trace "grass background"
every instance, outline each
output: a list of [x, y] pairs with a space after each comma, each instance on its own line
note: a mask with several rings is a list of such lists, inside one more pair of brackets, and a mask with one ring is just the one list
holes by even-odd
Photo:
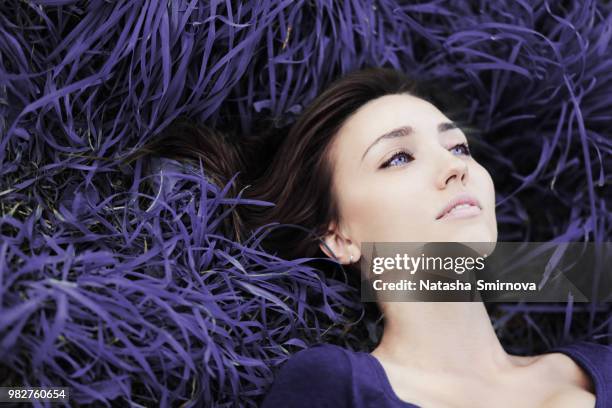
[[[0, 385], [71, 386], [73, 404], [104, 406], [254, 406], [273, 378], [274, 369], [295, 351], [321, 340], [367, 350], [376, 336], [345, 336], [342, 325], [361, 310], [352, 287], [299, 260], [283, 260], [259, 250], [260, 230], [242, 244], [222, 232], [223, 220], [242, 199], [206, 181], [203, 168], [187, 169], [177, 166], [163, 174], [145, 172], [141, 161], [126, 166], [121, 160], [181, 116], [239, 134], [248, 134], [263, 120], [287, 127], [315, 95], [342, 74], [366, 65], [391, 66], [416, 76], [443, 79], [470, 101], [468, 117], [482, 132], [483, 145], [477, 158], [492, 173], [497, 189], [499, 241], [611, 241], [610, 195], [612, 127], [612, 7], [608, 1], [417, 1], [410, 4], [393, 0], [367, 1], [126, 1], [7, 0], [0, 4]], [[529, 353], [581, 338], [609, 344], [612, 325], [610, 304], [498, 304], [490, 305], [491, 316], [503, 344], [513, 353]], [[172, 175], [171, 185], [157, 191], [146, 186]], [[374, 330], [359, 321], [364, 334]]]

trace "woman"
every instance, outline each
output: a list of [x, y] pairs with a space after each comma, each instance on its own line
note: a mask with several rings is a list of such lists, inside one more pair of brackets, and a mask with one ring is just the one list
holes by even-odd
[[[278, 231], [266, 245], [288, 257], [318, 256], [324, 254], [347, 266], [351, 274], [359, 274], [360, 242], [431, 242], [435, 241], [492, 242], [497, 240], [494, 187], [490, 173], [471, 156], [469, 142], [461, 128], [435, 106], [426, 89], [392, 69], [374, 68], [350, 73], [330, 86], [303, 112], [277, 148], [263, 173], [246, 172], [252, 175], [247, 196], [276, 203], [275, 207], [242, 209], [232, 225], [237, 234], [272, 221], [305, 226], [315, 234]], [[382, 340], [370, 353], [356, 352], [332, 345], [318, 345], [294, 354], [281, 368], [263, 403], [263, 407], [602, 407], [612, 406], [612, 349], [607, 346], [582, 342], [530, 357], [509, 355], [499, 343], [483, 302], [378, 302], [385, 319]], [[440, 210], [461, 193], [470, 195], [480, 205], [456, 211], [453, 216], [439, 218]], [[193, 142], [182, 140], [173, 151], [178, 158], [193, 155]], [[242, 166], [247, 154], [234, 161]], [[259, 154], [248, 146], [249, 155]]]

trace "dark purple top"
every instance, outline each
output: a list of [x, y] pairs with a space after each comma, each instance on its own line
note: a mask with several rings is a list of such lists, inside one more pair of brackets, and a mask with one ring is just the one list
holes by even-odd
[[[330, 344], [319, 344], [308, 349], [302, 350], [293, 355], [282, 367], [278, 373], [275, 381], [263, 401], [262, 408], [317, 408], [321, 407], [338, 408], [344, 407], [361, 408], [373, 407], [382, 408], [418, 408], [418, 406], [402, 400], [395, 394], [380, 362], [371, 354], [364, 352], [356, 352]], [[560, 352], [572, 358], [590, 377], [595, 388], [596, 402], [595, 408], [612, 408], [612, 345], [604, 345], [582, 341], [549, 349], [547, 353]]]

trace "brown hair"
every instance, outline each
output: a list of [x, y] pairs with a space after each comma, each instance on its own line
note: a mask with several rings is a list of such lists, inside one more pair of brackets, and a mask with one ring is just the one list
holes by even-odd
[[243, 192], [242, 198], [268, 201], [276, 205], [267, 207], [250, 205], [237, 207], [227, 231], [233, 231], [238, 241], [259, 227], [275, 222], [304, 227], [300, 228], [274, 228], [261, 243], [264, 249], [289, 259], [300, 257], [326, 257], [319, 247], [330, 223], [339, 221], [339, 214], [332, 181], [333, 167], [329, 154], [334, 136], [351, 115], [366, 103], [384, 95], [407, 93], [430, 101], [454, 120], [456, 109], [465, 106], [459, 95], [448, 93], [449, 87], [432, 81], [418, 81], [390, 68], [367, 68], [352, 72], [336, 80], [313, 100], [288, 129], [264, 126], [264, 131], [232, 138], [213, 129], [187, 120], [176, 121], [159, 138], [143, 148], [140, 152], [186, 160], [202, 159], [209, 178], [222, 187], [236, 173], [241, 172], [231, 193]]
[[306, 230], [277, 228], [269, 234], [263, 245], [287, 258], [325, 256], [318, 248], [330, 222], [340, 220], [332, 182], [333, 165], [328, 154], [335, 134], [355, 111], [368, 102], [384, 95], [406, 93], [428, 100], [452, 117], [465, 105], [457, 100], [459, 95], [450, 93], [443, 85], [432, 81], [419, 81], [391, 68], [373, 67], [351, 72], [335, 81], [309, 104], [289, 129], [269, 126], [259, 133], [239, 136], [228, 134], [184, 118], [175, 121], [158, 137], [139, 150], [130, 159], [145, 155], [159, 156], [188, 161], [202, 160], [208, 178], [222, 188], [236, 173], [240, 173], [230, 191], [235, 194], [242, 190], [242, 197], [275, 203], [275, 206], [237, 206], [229, 229], [239, 241], [258, 227], [274, 222], [303, 226]]

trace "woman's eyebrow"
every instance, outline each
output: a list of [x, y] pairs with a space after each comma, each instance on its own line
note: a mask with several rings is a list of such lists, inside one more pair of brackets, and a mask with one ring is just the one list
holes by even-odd
[[[411, 135], [414, 131], [412, 127], [408, 126], [403, 126], [385, 133], [377, 138], [365, 151], [362, 156], [361, 162], [371, 148], [382, 140], [391, 139], [399, 137], [405, 137]], [[457, 123], [450, 121], [452, 122], [444, 122], [439, 124], [437, 128], [438, 132], [441, 133], [445, 131], [453, 129], [458, 128]]]

